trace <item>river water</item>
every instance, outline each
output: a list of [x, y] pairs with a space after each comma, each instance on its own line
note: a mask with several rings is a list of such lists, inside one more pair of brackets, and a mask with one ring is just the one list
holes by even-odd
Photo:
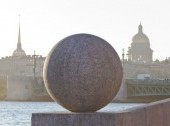
[[[0, 126], [31, 126], [31, 117], [32, 113], [45, 112], [62, 112], [62, 111], [66, 112], [67, 110], [58, 105], [57, 103], [53, 102], [0, 102]], [[142, 104], [134, 104], [116, 103], [110, 103], [105, 107], [98, 111], [110, 112], [110, 111], [114, 112], [128, 109], [129, 108], [130, 108], [141, 105]]]

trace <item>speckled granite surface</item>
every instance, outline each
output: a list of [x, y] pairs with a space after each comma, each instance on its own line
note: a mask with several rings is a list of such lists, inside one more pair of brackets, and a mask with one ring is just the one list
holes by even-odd
[[44, 73], [44, 80], [49, 93], [54, 100], [67, 109], [74, 112], [90, 112], [95, 111], [103, 107], [111, 101], [117, 93], [119, 89], [121, 83], [122, 77], [122, 67], [121, 62], [116, 52], [110, 44], [101, 38], [93, 35], [87, 34], [77, 34], [75, 35], [69, 36], [65, 38], [55, 45], [47, 57], [45, 62]]

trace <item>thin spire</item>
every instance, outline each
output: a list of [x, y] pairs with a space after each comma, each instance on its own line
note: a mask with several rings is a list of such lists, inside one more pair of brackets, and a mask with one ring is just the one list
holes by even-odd
[[21, 44], [21, 39], [20, 26], [20, 14], [19, 17], [19, 25], [18, 38], [17, 49], [20, 49], [18, 50], [22, 49]]
[[19, 24], [18, 37], [17, 48], [15, 51], [14, 49], [13, 56], [26, 56], [25, 51], [22, 49], [21, 38], [20, 23], [20, 14], [19, 16]]
[[138, 33], [143, 33], [143, 28], [141, 24], [141, 21], [138, 27]]

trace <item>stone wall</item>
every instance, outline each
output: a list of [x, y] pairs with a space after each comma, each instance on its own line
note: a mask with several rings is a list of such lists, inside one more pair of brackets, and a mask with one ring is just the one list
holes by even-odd
[[136, 107], [116, 114], [115, 116], [116, 118], [115, 123], [116, 121], [116, 126], [170, 126], [170, 99], [165, 99], [165, 100], [154, 102], [140, 107]]
[[33, 77], [29, 76], [8, 76], [7, 85], [7, 96], [6, 100], [18, 100], [16, 101], [25, 100], [31, 100], [33, 92], [31, 91], [33, 91], [32, 86], [33, 88], [32, 83]]
[[0, 76], [0, 100], [4, 100], [7, 94], [7, 77], [5, 76]]
[[[8, 76], [7, 83], [7, 89], [2, 91], [5, 92], [6, 90], [6, 93], [4, 97], [5, 99], [3, 100], [11, 101], [9, 100], [16, 101], [53, 101], [46, 91], [42, 77], [37, 77], [36, 76], [35, 81], [33, 76]], [[0, 86], [1, 87], [1, 84]], [[1, 91], [1, 88], [0, 89]]]

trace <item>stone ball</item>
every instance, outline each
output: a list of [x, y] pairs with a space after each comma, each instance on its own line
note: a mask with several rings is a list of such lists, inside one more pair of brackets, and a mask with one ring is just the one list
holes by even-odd
[[49, 94], [52, 98], [54, 100], [62, 106], [67, 109], [73, 112], [93, 112], [99, 110], [113, 100], [117, 93], [120, 87], [122, 79], [123, 72], [121, 62], [118, 55], [112, 46], [107, 42], [101, 38], [93, 35], [87, 34], [75, 34], [62, 39], [59, 43], [54, 46], [48, 55], [45, 61], [43, 73], [45, 85]]

